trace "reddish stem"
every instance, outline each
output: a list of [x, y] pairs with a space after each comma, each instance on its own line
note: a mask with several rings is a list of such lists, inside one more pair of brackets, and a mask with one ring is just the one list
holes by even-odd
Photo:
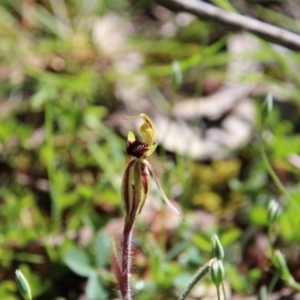
[[131, 266], [131, 260], [132, 238], [132, 232], [134, 221], [135, 221], [135, 217], [133, 217], [126, 221], [125, 221], [123, 233], [123, 243], [122, 264], [122, 277], [121, 284], [120, 288], [123, 300], [131, 300], [130, 276]]

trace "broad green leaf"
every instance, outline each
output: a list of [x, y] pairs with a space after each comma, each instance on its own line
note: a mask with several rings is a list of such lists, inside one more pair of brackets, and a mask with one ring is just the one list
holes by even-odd
[[109, 261], [110, 253], [110, 240], [108, 236], [104, 233], [101, 231], [99, 231], [96, 236], [94, 243], [94, 248], [96, 261], [97, 267], [102, 267], [106, 265]]
[[267, 208], [261, 205], [257, 205], [252, 207], [249, 213], [249, 218], [252, 223], [259, 226], [263, 226], [267, 225]]
[[229, 1], [225, 0], [213, 0], [212, 2], [216, 5], [225, 10], [230, 11], [228, 12], [238, 13], [238, 12], [235, 8]]
[[108, 297], [107, 293], [104, 288], [100, 279], [96, 272], [91, 272], [89, 276], [86, 288], [86, 295], [88, 300], [104, 300], [108, 299]]
[[199, 233], [200, 234], [195, 234], [192, 238], [193, 243], [198, 246], [202, 250], [210, 252], [212, 247], [211, 239], [204, 235]]
[[230, 284], [234, 289], [235, 290], [241, 292], [245, 291], [247, 288], [247, 281], [244, 275], [239, 271], [238, 271], [236, 267], [230, 264], [229, 264], [227, 265], [226, 266], [226, 277]]
[[237, 228], [231, 228], [233, 229], [228, 230], [221, 235], [220, 240], [223, 246], [225, 247], [237, 241], [237, 240], [241, 235], [241, 230]]
[[86, 254], [82, 251], [76, 248], [74, 248], [67, 250], [64, 254], [64, 261], [69, 268], [75, 273], [79, 275], [84, 277], [88, 277], [93, 270], [92, 265], [91, 267], [90, 261]]

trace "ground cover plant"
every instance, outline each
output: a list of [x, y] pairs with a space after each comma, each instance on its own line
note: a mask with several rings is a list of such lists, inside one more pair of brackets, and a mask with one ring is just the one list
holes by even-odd
[[[140, 213], [135, 219], [132, 243], [132, 268], [130, 278], [133, 299], [212, 299], [223, 298], [231, 299], [297, 297], [299, 293], [299, 221], [300, 200], [299, 177], [300, 162], [299, 115], [299, 54], [294, 48], [282, 47], [251, 34], [180, 12], [174, 12], [152, 1], [64, 1], [13, 1], [3, 0], [0, 5], [0, 241], [0, 298], [9, 299], [29, 298], [22, 274], [27, 278], [33, 299], [118, 299], [121, 289], [113, 270], [114, 261], [121, 261], [124, 218], [128, 212], [122, 201], [122, 177], [131, 159], [126, 153], [126, 142], [128, 131], [136, 132], [143, 118], [123, 119], [143, 113], [149, 116], [156, 129], [155, 139], [150, 143], [141, 139], [138, 145], [130, 134], [127, 143], [142, 146], [157, 143], [157, 149], [148, 159], [160, 185], [156, 187], [155, 180]], [[227, 12], [232, 11], [299, 33], [298, 4], [294, 1], [225, 1], [210, 1]], [[212, 261], [222, 260], [225, 276], [221, 283], [214, 272]], [[172, 209], [161, 199], [160, 188], [168, 198]], [[224, 250], [224, 258], [215, 248], [220, 244]]]

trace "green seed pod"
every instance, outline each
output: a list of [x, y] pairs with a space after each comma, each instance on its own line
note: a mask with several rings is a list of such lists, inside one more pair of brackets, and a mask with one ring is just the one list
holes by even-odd
[[269, 224], [272, 224], [276, 222], [281, 214], [282, 213], [282, 209], [280, 205], [275, 199], [271, 200], [268, 206], [267, 215], [267, 217]]
[[29, 285], [26, 279], [20, 270], [17, 270], [15, 271], [16, 279], [17, 286], [21, 294], [25, 300], [30, 300], [32, 299], [30, 286]]
[[224, 258], [224, 251], [222, 246], [219, 240], [217, 235], [215, 233], [212, 237], [212, 252], [213, 256], [219, 260], [223, 260]]
[[211, 269], [211, 278], [214, 284], [218, 287], [219, 287], [223, 280], [225, 276], [225, 272], [223, 264], [224, 263], [220, 260], [215, 259], [212, 264]]

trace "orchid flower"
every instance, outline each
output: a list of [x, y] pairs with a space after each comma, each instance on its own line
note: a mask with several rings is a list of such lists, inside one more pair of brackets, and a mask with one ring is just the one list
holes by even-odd
[[129, 117], [125, 117], [124, 119], [128, 120], [140, 117], [144, 120], [142, 124], [138, 129], [138, 132], [142, 139], [142, 141], [137, 140], [133, 132], [129, 131], [126, 146], [126, 150], [127, 154], [133, 156], [133, 160], [129, 163], [125, 171], [122, 183], [122, 198], [126, 213], [126, 221], [136, 217], [136, 215], [140, 214], [150, 190], [151, 184], [149, 176], [150, 173], [154, 179], [160, 193], [162, 197], [171, 208], [179, 215], [182, 215], [170, 201], [165, 194], [159, 183], [150, 163], [146, 160], [155, 150], [158, 144], [154, 142], [155, 132], [155, 128], [150, 118], [146, 114], [142, 113], [141, 114]]

